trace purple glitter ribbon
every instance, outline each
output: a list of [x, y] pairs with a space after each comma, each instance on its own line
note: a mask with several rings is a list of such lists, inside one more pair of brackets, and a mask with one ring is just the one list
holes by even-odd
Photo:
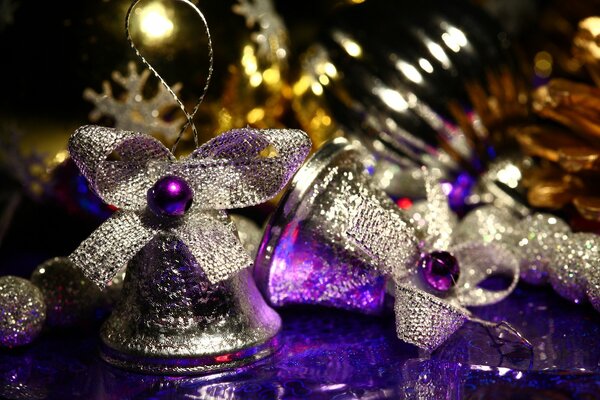
[[[78, 129], [70, 139], [69, 150], [73, 159], [98, 195], [106, 202], [119, 209], [71, 254], [70, 260], [99, 286], [103, 286], [143, 247], [157, 235], [174, 235], [185, 243], [213, 284], [227, 279], [240, 270], [252, 265], [252, 261], [237, 237], [235, 228], [226, 215], [224, 209], [246, 207], [259, 204], [275, 196], [285, 185], [306, 158], [311, 146], [309, 137], [301, 130], [256, 130], [248, 128], [228, 131], [199, 147], [187, 157], [177, 160], [173, 154], [157, 140], [145, 134], [96, 126], [85, 126]], [[158, 180], [167, 176], [175, 176], [184, 180], [193, 190], [193, 202], [191, 208], [181, 218], [166, 218], [153, 214], [148, 208], [148, 192]]]

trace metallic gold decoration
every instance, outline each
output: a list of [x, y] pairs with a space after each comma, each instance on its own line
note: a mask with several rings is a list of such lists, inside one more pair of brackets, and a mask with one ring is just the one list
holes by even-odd
[[213, 109], [217, 114], [217, 132], [246, 125], [262, 128], [282, 126], [280, 118], [288, 107], [287, 103], [290, 96], [290, 89], [287, 83], [289, 49], [288, 44], [288, 33], [283, 21], [275, 10], [271, 0], [240, 0], [233, 8], [233, 12], [244, 16], [247, 27], [254, 30], [247, 41], [242, 42], [239, 63], [230, 66], [226, 85], [218, 106]]
[[323, 85], [327, 86], [338, 77], [337, 68], [327, 58], [326, 50], [318, 45], [308, 50], [302, 59], [302, 71], [300, 77], [292, 86], [293, 97], [292, 106], [297, 118], [301, 125], [310, 135], [314, 146], [318, 148], [329, 139], [343, 135], [342, 128], [338, 125], [325, 103], [323, 97]]
[[548, 118], [560, 123], [569, 128], [574, 132], [588, 140], [600, 140], [600, 88], [594, 87], [586, 84], [578, 83], [562, 79], [553, 79], [546, 85], [539, 88], [534, 92], [533, 99], [533, 107], [535, 112], [542, 117]]
[[579, 24], [579, 29], [573, 40], [573, 50], [575, 57], [581, 61], [584, 65], [597, 86], [600, 86], [600, 17], [594, 16], [582, 20]]
[[[522, 148], [527, 154], [539, 157], [548, 161], [543, 163], [525, 180], [528, 187], [528, 201], [534, 206], [552, 209], [559, 209], [571, 203], [585, 219], [600, 220], [600, 190], [597, 185], [600, 174], [600, 88], [589, 84], [557, 78], [540, 87], [533, 92], [533, 111], [542, 118], [558, 123], [561, 127], [540, 124], [517, 128], [512, 131]], [[598, 69], [600, 58], [600, 48], [597, 43], [600, 36], [600, 17], [590, 17], [580, 22], [578, 31], [573, 40], [573, 54], [585, 66], [596, 85], [600, 84]]]

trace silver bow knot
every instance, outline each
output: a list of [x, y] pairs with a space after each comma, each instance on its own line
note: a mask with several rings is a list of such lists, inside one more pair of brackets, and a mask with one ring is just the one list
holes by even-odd
[[[397, 213], [377, 207], [366, 197], [357, 201], [352, 225], [346, 234], [375, 261], [376, 267], [392, 278], [396, 285], [395, 300], [396, 325], [399, 338], [422, 348], [430, 350], [437, 348], [468, 319], [485, 325], [508, 330], [520, 337], [518, 333], [506, 323], [495, 324], [475, 318], [465, 307], [489, 305], [502, 300], [512, 292], [518, 283], [519, 273], [519, 264], [513, 253], [501, 245], [473, 241], [457, 243], [453, 234], [457, 221], [448, 204], [438, 178], [432, 172], [424, 170], [427, 201], [418, 206], [409, 222], [404, 220]], [[423, 282], [419, 265], [419, 257], [433, 251], [445, 251], [456, 259], [460, 268], [459, 278], [448, 292], [440, 293]], [[478, 287], [481, 282], [496, 274], [508, 275], [512, 278], [509, 286], [499, 292]]]
[[[311, 146], [309, 137], [301, 130], [257, 130], [246, 128], [228, 131], [199, 147], [187, 157], [178, 160], [163, 144], [149, 135], [96, 126], [85, 126], [78, 129], [70, 139], [69, 150], [71, 156], [96, 193], [107, 203], [119, 209], [68, 257], [94, 282], [102, 288], [142, 248], [157, 235], [173, 235], [186, 245], [212, 284], [220, 282], [252, 264], [252, 260], [239, 241], [234, 225], [230, 222], [224, 209], [245, 207], [259, 204], [273, 197], [280, 191], [306, 158]], [[191, 207], [183, 216], [176, 218], [162, 218], [148, 210], [148, 192], [157, 181], [166, 176], [174, 176], [184, 179], [194, 193]]]

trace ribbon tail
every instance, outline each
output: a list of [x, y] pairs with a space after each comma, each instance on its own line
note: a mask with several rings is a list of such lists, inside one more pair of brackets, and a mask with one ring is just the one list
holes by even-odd
[[139, 250], [143, 247], [155, 236], [156, 232], [143, 224], [140, 215], [136, 213], [123, 211], [117, 211], [84, 241], [68, 258], [77, 267], [81, 269], [85, 276], [99, 287], [104, 288], [118, 273]]
[[395, 304], [396, 326], [397, 335], [401, 340], [415, 345], [420, 348], [431, 351], [440, 346], [470, 318], [469, 310], [454, 305], [449, 302], [425, 292], [415, 287], [403, 284], [397, 284]]
[[380, 269], [398, 281], [413, 273], [414, 267], [419, 256], [418, 243], [415, 237], [414, 229], [396, 212], [385, 209], [375, 201], [360, 196], [355, 203], [355, 207], [351, 214], [349, 227], [346, 233], [350, 240], [374, 259]]
[[188, 248], [206, 275], [211, 284], [216, 284], [230, 278], [237, 273], [253, 264], [253, 260], [238, 239], [235, 226], [224, 212], [201, 212], [187, 220], [185, 224], [175, 228], [175, 233]]
[[[460, 304], [464, 306], [482, 306], [499, 302], [509, 295], [515, 288], [519, 280], [519, 263], [514, 254], [502, 245], [492, 243], [488, 244], [481, 242], [468, 242], [451, 247], [450, 251], [460, 263], [461, 273], [456, 286], [456, 291], [454, 295]], [[485, 289], [478, 286], [481, 282], [495, 275], [504, 275], [510, 278], [510, 284], [504, 289], [496, 291]]]

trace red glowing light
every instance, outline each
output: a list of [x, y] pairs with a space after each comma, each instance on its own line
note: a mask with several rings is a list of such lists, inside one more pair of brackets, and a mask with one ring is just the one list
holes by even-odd
[[232, 361], [232, 355], [230, 354], [226, 354], [226, 355], [215, 356], [215, 361], [219, 363], [223, 363]]
[[402, 209], [408, 209], [413, 206], [413, 202], [411, 199], [404, 197], [403, 198], [399, 198], [396, 202], [397, 206]]

